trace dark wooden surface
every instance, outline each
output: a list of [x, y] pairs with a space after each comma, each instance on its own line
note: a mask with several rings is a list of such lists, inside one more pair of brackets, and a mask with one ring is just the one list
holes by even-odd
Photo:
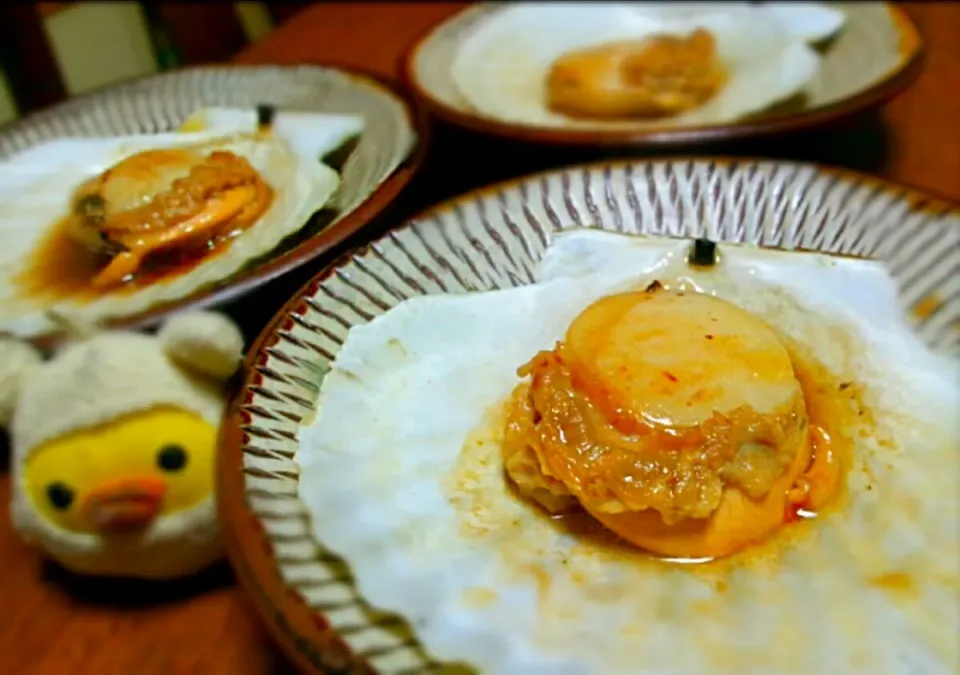
[[[58, 675], [62, 673], [131, 674], [264, 675], [291, 671], [260, 628], [259, 621], [223, 566], [189, 582], [158, 586], [110, 585], [71, 578], [48, 565], [21, 544], [9, 527], [9, 485], [3, 474], [0, 485], [0, 675]], [[805, 159], [872, 172], [958, 200], [960, 191], [960, 3], [912, 3], [906, 8], [924, 34], [929, 50], [925, 72], [915, 86], [876, 114], [864, 115], [837, 128], [748, 143], [700, 149], [681, 148], [676, 151]], [[336, 62], [394, 75], [400, 55], [428, 27], [456, 11], [466, 3], [325, 3], [310, 6], [295, 14], [267, 39], [242, 53], [236, 60], [243, 63]], [[436, 131], [433, 149], [421, 177], [365, 236], [371, 236], [432, 203], [483, 184], [553, 166], [597, 158], [595, 154], [512, 145], [441, 126]], [[267, 285], [227, 309], [240, 321], [250, 340], [288, 296], [322, 266], [322, 260]]]

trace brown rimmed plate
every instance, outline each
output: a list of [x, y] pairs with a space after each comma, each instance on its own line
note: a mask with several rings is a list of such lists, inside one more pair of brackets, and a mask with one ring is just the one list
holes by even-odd
[[449, 66], [461, 41], [485, 20], [511, 2], [481, 2], [465, 9], [429, 30], [406, 54], [402, 66], [402, 75], [407, 85], [429, 110], [445, 121], [479, 132], [521, 141], [549, 144], [654, 147], [722, 141], [799, 130], [827, 124], [880, 105], [902, 92], [917, 78], [922, 70], [924, 47], [919, 30], [903, 9], [890, 2], [847, 3], [837, 2], [825, 3], [841, 9], [846, 14], [846, 23], [840, 32], [820, 48], [823, 58], [818, 74], [799, 96], [769, 109], [732, 122], [705, 126], [624, 126], [613, 128], [546, 127], [511, 123], [482, 115], [473, 109], [460, 93], [451, 75]]
[[362, 324], [412, 295], [509, 287], [527, 284], [554, 231], [575, 226], [591, 226], [618, 232], [683, 236], [884, 259], [899, 283], [903, 301], [921, 338], [935, 349], [960, 354], [960, 287], [953, 281], [960, 272], [960, 208], [901, 185], [847, 171], [800, 163], [718, 159], [676, 159], [594, 164], [552, 171], [487, 187], [432, 207], [368, 246], [342, 256], [290, 299], [258, 337], [248, 353], [244, 378], [222, 421], [217, 473], [221, 524], [230, 557], [241, 583], [287, 655], [309, 673], [380, 673], [388, 675], [465, 672], [434, 663], [420, 648], [402, 619], [372, 611], [356, 591], [347, 566], [313, 537], [306, 509], [298, 498], [298, 432], [312, 420], [322, 378], [353, 325]]
[[324, 113], [361, 115], [366, 123], [361, 137], [329, 160], [341, 175], [341, 185], [330, 207], [262, 259], [250, 262], [237, 273], [174, 302], [156, 306], [144, 313], [115, 320], [113, 325], [136, 326], [156, 321], [171, 312], [225, 302], [323, 254], [363, 228], [399, 196], [421, 166], [429, 137], [425, 113], [396, 86], [374, 75], [351, 69], [321, 65], [267, 66], [213, 66], [193, 67], [129, 81], [84, 95], [18, 120], [0, 129], [0, 160], [43, 141], [65, 136], [105, 136], [158, 133], [177, 129], [192, 112], [207, 106], [248, 107], [265, 104], [284, 109]]

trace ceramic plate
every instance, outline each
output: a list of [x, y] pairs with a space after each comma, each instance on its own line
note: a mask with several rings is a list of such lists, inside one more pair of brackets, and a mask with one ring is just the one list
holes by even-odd
[[[445, 120], [477, 131], [524, 141], [556, 144], [647, 145], [689, 144], [753, 136], [812, 127], [879, 105], [905, 89], [919, 75], [922, 64], [922, 40], [916, 27], [903, 10], [891, 3], [823, 3], [841, 9], [846, 18], [845, 25], [831, 40], [817, 47], [822, 59], [817, 73], [800, 94], [767, 109], [726, 123], [656, 124], [627, 124], [554, 127], [510, 122], [481, 114], [468, 103], [455, 82], [451, 67], [460, 45], [488, 21], [511, 5], [522, 3], [486, 2], [471, 6], [435, 27], [416, 43], [406, 56], [403, 72], [410, 87], [429, 109]], [[633, 8], [642, 7], [642, 3], [628, 3]]]
[[249, 67], [221, 66], [190, 68], [131, 81], [64, 102], [0, 129], [0, 160], [43, 141], [64, 136], [106, 136], [157, 133], [176, 129], [191, 113], [206, 106], [251, 107], [261, 104], [302, 111], [362, 115], [366, 124], [360, 138], [338, 168], [342, 180], [330, 214], [315, 219], [263, 259], [248, 264], [236, 274], [180, 300], [119, 322], [136, 324], [188, 305], [205, 305], [231, 298], [318, 256], [363, 227], [397, 197], [418, 169], [426, 143], [427, 126], [422, 114], [392, 86], [365, 74], [331, 67], [311, 66], [267, 66]]
[[245, 378], [224, 420], [218, 470], [221, 516], [230, 556], [240, 579], [280, 643], [295, 662], [309, 672], [408, 674], [448, 672], [423, 653], [401, 618], [380, 614], [367, 606], [352, 584], [349, 569], [312, 537], [305, 508], [298, 499], [298, 430], [312, 420], [322, 375], [336, 355], [351, 326], [365, 322], [412, 295], [510, 287], [527, 284], [554, 231], [575, 226], [591, 226], [618, 232], [683, 236], [874, 257], [886, 260], [899, 285], [920, 337], [937, 350], [960, 354], [960, 209], [901, 186], [849, 172], [796, 163], [696, 159], [591, 165], [544, 173], [479, 190], [430, 209], [374, 243], [344, 257], [314, 279], [283, 307], [250, 349]]

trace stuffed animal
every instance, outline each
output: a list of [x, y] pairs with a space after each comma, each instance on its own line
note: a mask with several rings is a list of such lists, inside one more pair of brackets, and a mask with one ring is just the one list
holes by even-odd
[[12, 340], [0, 340], [0, 424], [8, 427], [13, 456], [12, 477], [12, 522], [23, 537], [70, 571], [90, 575], [164, 580], [190, 574], [221, 558], [214, 495], [214, 465], [219, 422], [226, 401], [225, 384], [242, 361], [243, 337], [228, 318], [211, 312], [193, 312], [172, 318], [154, 335], [120, 331], [96, 332], [68, 342], [46, 363], [30, 345]]

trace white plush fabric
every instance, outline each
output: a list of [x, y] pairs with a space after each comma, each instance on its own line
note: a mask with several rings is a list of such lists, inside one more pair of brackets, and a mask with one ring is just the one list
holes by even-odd
[[112, 332], [100, 334], [90, 339], [68, 345], [53, 358], [23, 379], [10, 430], [15, 456], [22, 460], [34, 449], [46, 442], [77, 430], [98, 425], [127, 414], [167, 404], [195, 412], [214, 425], [218, 425], [223, 402], [220, 383], [205, 380], [176, 365], [166, 354], [155, 337], [133, 333]]
[[[146, 578], [169, 578], [193, 573], [218, 559], [222, 554], [213, 495], [193, 508], [159, 518], [137, 540], [113, 540], [91, 533], [77, 533], [62, 529], [38, 515], [25, 490], [23, 476], [26, 458], [42, 444], [70, 433], [160, 405], [174, 406], [197, 414], [214, 426], [218, 427], [224, 404], [223, 381], [231, 376], [241, 363], [243, 343], [239, 329], [225, 317], [207, 311], [179, 316], [155, 336], [129, 332], [102, 332], [65, 345], [52, 359], [44, 363], [33, 349], [18, 341], [0, 342], [0, 424], [8, 424], [14, 457], [12, 521], [24, 538], [43, 547], [49, 555], [75, 573]], [[9, 407], [9, 420], [1, 417]]]
[[235, 324], [223, 315], [211, 312], [194, 312], [175, 316], [159, 330], [157, 337], [168, 356], [180, 364], [200, 374], [223, 380], [228, 378], [238, 369], [243, 353], [243, 336]]
[[42, 360], [40, 354], [28, 344], [12, 339], [0, 339], [0, 427], [10, 426], [16, 406], [21, 384], [28, 375], [30, 371], [39, 366]]

